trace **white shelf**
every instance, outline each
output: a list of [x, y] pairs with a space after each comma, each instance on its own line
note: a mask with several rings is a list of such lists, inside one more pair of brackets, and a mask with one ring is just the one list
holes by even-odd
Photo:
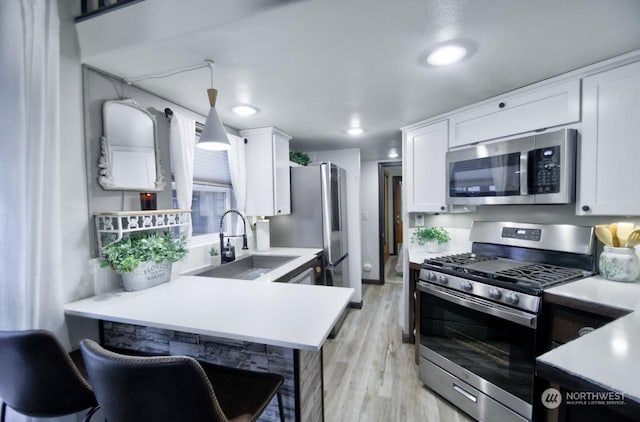
[[111, 243], [121, 240], [125, 233], [130, 233], [142, 231], [184, 227], [190, 225], [191, 210], [173, 209], [168, 210], [138, 211], [118, 211], [98, 213], [94, 214], [97, 235], [98, 247], [102, 251], [104, 239], [116, 234], [116, 238], [108, 242]]

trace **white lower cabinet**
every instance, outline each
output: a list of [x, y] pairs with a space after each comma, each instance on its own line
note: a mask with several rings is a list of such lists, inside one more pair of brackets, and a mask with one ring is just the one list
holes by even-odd
[[609, 70], [583, 79], [583, 117], [579, 177], [577, 193], [576, 211], [578, 215], [617, 215], [640, 216], [640, 62]]
[[420, 127], [409, 129], [404, 132], [405, 145], [403, 149], [405, 170], [404, 182], [406, 199], [407, 212], [443, 212], [447, 210], [446, 201], [446, 155], [448, 148], [448, 120], [438, 122]]
[[241, 135], [248, 140], [245, 147], [246, 155], [247, 183], [245, 215], [254, 216], [270, 216], [291, 214], [290, 189], [289, 148], [290, 136], [274, 127], [239, 131]]
[[483, 104], [455, 114], [450, 117], [451, 135], [448, 143], [451, 148], [478, 142], [576, 122], [580, 120], [580, 82], [577, 78], [551, 85], [500, 96]]

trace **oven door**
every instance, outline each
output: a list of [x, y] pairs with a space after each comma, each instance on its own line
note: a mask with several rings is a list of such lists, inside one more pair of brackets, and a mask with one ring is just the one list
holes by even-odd
[[529, 156], [528, 151], [534, 148], [534, 136], [472, 147], [460, 150], [451, 151], [447, 153], [447, 203], [457, 205], [525, 204], [534, 203], [534, 197], [529, 194], [527, 173]]
[[[419, 282], [420, 298], [420, 356], [524, 417], [531, 418], [533, 395], [537, 316], [532, 314], [439, 286]], [[453, 385], [464, 398], [475, 402], [474, 394], [464, 391], [462, 385]]]

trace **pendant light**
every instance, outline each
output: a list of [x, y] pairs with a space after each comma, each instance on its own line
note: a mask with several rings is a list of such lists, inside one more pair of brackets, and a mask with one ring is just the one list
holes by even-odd
[[206, 60], [205, 63], [209, 67], [211, 75], [211, 87], [207, 91], [210, 104], [210, 108], [204, 128], [196, 145], [198, 148], [206, 150], [229, 150], [231, 146], [224, 128], [217, 113], [215, 106], [217, 97], [217, 90], [213, 88], [213, 66], [214, 62], [210, 60]]

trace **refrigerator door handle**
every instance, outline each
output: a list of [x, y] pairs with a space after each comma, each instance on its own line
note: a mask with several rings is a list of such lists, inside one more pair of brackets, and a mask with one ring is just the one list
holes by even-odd
[[327, 260], [327, 268], [331, 268], [332, 269], [337, 266], [341, 264], [340, 263], [348, 257], [348, 253], [346, 253], [336, 261], [334, 262], [329, 262], [329, 260]]

